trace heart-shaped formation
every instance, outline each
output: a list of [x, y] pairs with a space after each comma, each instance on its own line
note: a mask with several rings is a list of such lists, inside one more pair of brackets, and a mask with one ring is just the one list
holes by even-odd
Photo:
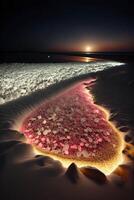
[[123, 139], [120, 133], [110, 121], [109, 123], [109, 116], [105, 109], [95, 104], [93, 98], [88, 88], [93, 84], [94, 80], [92, 79], [87, 81], [83, 81], [72, 86], [64, 91], [60, 92], [56, 95], [46, 100], [36, 109], [31, 112], [28, 117], [24, 119], [19, 130], [24, 133], [29, 142], [39, 149], [45, 153], [49, 153], [53, 155], [57, 155], [63, 159], [69, 159], [75, 161], [79, 163], [84, 163], [80, 166], [87, 165], [93, 166], [98, 168], [102, 171], [108, 173], [112, 171], [115, 167], [115, 165], [120, 163], [122, 159]]

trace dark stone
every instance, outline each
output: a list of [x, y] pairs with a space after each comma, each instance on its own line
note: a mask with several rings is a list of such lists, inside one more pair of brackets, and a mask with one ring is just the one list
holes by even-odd
[[106, 177], [102, 172], [95, 168], [89, 167], [82, 167], [84, 168], [80, 168], [81, 172], [88, 178], [94, 181], [95, 183], [100, 184], [105, 184], [107, 182], [107, 178]]
[[132, 138], [128, 135], [125, 136], [125, 141], [128, 142], [132, 141]]
[[72, 163], [68, 168], [65, 174], [72, 183], [77, 183], [77, 182], [79, 178], [79, 174], [77, 166], [73, 163]]

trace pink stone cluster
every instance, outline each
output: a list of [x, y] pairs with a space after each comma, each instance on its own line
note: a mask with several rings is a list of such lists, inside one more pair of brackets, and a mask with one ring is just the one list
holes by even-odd
[[[68, 156], [78, 158], [83, 158], [95, 157], [97, 152], [102, 147], [107, 143], [111, 144], [111, 138], [113, 131], [109, 124], [108, 124], [104, 113], [98, 106], [94, 104], [92, 96], [82, 83], [74, 86], [73, 87], [46, 101], [34, 112], [24, 120], [21, 130], [32, 144], [33, 144], [45, 151]], [[113, 144], [113, 148], [117, 145]]]

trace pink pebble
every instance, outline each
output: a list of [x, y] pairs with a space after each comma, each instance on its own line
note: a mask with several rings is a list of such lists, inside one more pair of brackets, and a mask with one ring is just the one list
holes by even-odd
[[45, 142], [45, 138], [41, 138], [41, 141], [44, 142]]
[[33, 139], [33, 135], [29, 135], [30, 140], [32, 137]]
[[77, 149], [77, 145], [71, 145], [70, 148], [73, 149]]
[[82, 142], [81, 141], [80, 146], [84, 146], [84, 143]]
[[35, 142], [33, 143], [38, 144], [39, 142], [39, 140], [35, 140]]
[[66, 150], [64, 153], [67, 155], [70, 153]]
[[44, 144], [40, 143], [37, 145], [41, 148], [44, 146], [42, 145]]
[[102, 138], [100, 138], [99, 137], [98, 142], [102, 142]]

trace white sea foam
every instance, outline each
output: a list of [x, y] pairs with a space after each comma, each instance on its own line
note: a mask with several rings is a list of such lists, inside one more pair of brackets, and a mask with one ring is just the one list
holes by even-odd
[[17, 99], [18, 97], [27, 95], [39, 89], [45, 88], [52, 84], [59, 82], [66, 79], [85, 74], [92, 72], [102, 71], [103, 70], [123, 65], [123, 63], [112, 61], [95, 61], [97, 62], [85, 63], [74, 63], [76, 62], [68, 63], [47, 63], [33, 64], [13, 63], [9, 64], [3, 63], [5, 64], [0, 64], [0, 104], [10, 101], [14, 99]]

